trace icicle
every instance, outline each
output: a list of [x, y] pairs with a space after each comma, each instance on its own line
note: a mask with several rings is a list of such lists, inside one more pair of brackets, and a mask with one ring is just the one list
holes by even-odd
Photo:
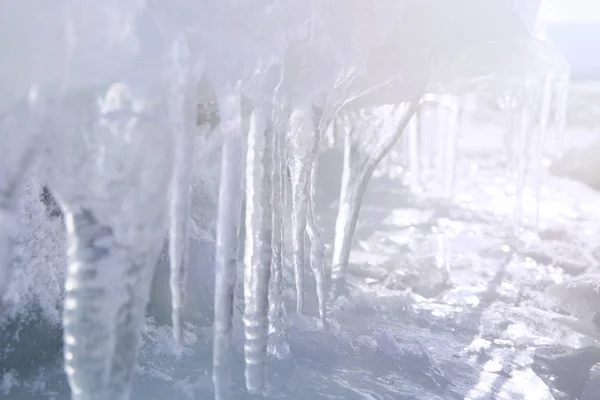
[[279, 358], [283, 357], [281, 346], [282, 337], [281, 326], [283, 316], [282, 313], [283, 302], [282, 287], [284, 250], [283, 248], [284, 238], [284, 218], [283, 211], [284, 209], [286, 181], [284, 179], [286, 173], [285, 156], [285, 131], [280, 131], [278, 125], [273, 131], [274, 136], [272, 153], [273, 153], [272, 163], [273, 167], [272, 182], [272, 206], [273, 210], [272, 231], [272, 246], [271, 279], [269, 297], [269, 335], [270, 339], [269, 348], [269, 352]]
[[223, 142], [217, 223], [215, 266], [215, 306], [213, 352], [213, 380], [216, 400], [226, 400], [231, 399], [231, 336], [233, 312], [233, 304], [236, 279], [236, 260], [238, 228], [240, 216], [243, 156], [241, 116], [241, 97], [239, 88], [233, 88], [229, 92], [218, 94]]
[[[359, 182], [358, 171], [354, 170], [355, 160], [357, 156], [353, 143], [352, 133], [350, 131], [346, 133], [344, 147], [344, 157], [339, 202], [337, 218], [336, 219], [331, 278], [332, 283], [337, 283], [343, 281], [349, 260], [350, 250], [352, 243], [352, 239], [358, 218], [358, 205], [361, 201], [356, 199], [360, 194], [360, 188], [354, 184]], [[346, 120], [346, 129], [351, 130], [350, 121]]]
[[508, 175], [510, 179], [514, 175], [517, 150], [515, 150], [515, 142], [516, 138], [515, 127], [515, 109], [514, 98], [511, 93], [507, 93], [501, 98], [504, 108], [504, 112], [506, 120], [506, 130], [504, 131], [505, 161]]
[[429, 125], [433, 119], [430, 115], [431, 113], [431, 103], [424, 101], [420, 108], [420, 116], [419, 121], [421, 125], [419, 135], [419, 141], [418, 145], [419, 149], [419, 170], [420, 180], [419, 182], [425, 190], [425, 186], [434, 169], [433, 161], [435, 154], [435, 144], [438, 138], [436, 134], [436, 129], [432, 129]]
[[[192, 172], [194, 165], [194, 130], [190, 125], [189, 121], [181, 121], [175, 135], [176, 149], [174, 158], [175, 162], [170, 203], [170, 223], [169, 246], [170, 268], [170, 283], [172, 306], [172, 315], [173, 333], [176, 354], [180, 355], [183, 346], [184, 324], [182, 316], [182, 310], [185, 305], [185, 283], [187, 276], [187, 269], [189, 245], [189, 224], [191, 201]], [[182, 104], [182, 109], [186, 106]]]
[[297, 300], [296, 311], [301, 314], [304, 307], [304, 288], [305, 238], [307, 210], [309, 199], [310, 173], [316, 155], [317, 135], [316, 128], [314, 123], [312, 105], [308, 104], [295, 105], [290, 117], [291, 167], [292, 213], [292, 232], [293, 262], [295, 275]]
[[456, 163], [456, 154], [459, 130], [461, 119], [461, 108], [460, 101], [452, 101], [453, 99], [449, 99], [450, 101], [445, 106], [447, 109], [449, 117], [448, 120], [448, 124], [444, 124], [445, 126], [444, 143], [442, 159], [443, 187], [443, 197], [446, 199], [451, 200], [454, 195]]
[[567, 116], [568, 96], [570, 80], [569, 74], [566, 75], [557, 80], [555, 113], [554, 117], [557, 128], [556, 133], [556, 138], [559, 154], [562, 155], [566, 150], [565, 136], [566, 132]]
[[310, 258], [310, 264], [315, 278], [319, 305], [319, 315], [324, 329], [327, 329], [326, 311], [327, 291], [327, 287], [324, 263], [324, 254], [325, 246], [321, 231], [316, 221], [314, 214], [315, 204], [314, 202], [316, 183], [317, 159], [315, 157], [311, 172], [309, 199], [309, 203], [307, 209], [307, 232], [311, 243]]
[[521, 105], [519, 127], [516, 139], [518, 144], [517, 151], [517, 155], [518, 159], [517, 164], [517, 181], [516, 200], [513, 224], [515, 234], [517, 234], [521, 227], [521, 223], [523, 200], [528, 163], [529, 159], [528, 154], [529, 153], [530, 131], [531, 127], [530, 122], [530, 103], [528, 99], [524, 99], [524, 104]]
[[537, 142], [535, 146], [535, 155], [534, 159], [535, 165], [535, 182], [536, 204], [536, 211], [535, 226], [539, 227], [540, 217], [541, 189], [543, 184], [543, 174], [544, 170], [543, 161], [547, 135], [550, 113], [550, 109], [552, 97], [552, 76], [546, 76], [544, 80], [543, 85], [539, 93], [538, 103], [539, 107], [539, 127], [537, 131]]
[[110, 400], [109, 385], [111, 377], [111, 367], [116, 341], [115, 332], [117, 307], [126, 302], [126, 289], [122, 277], [122, 267], [128, 262], [124, 250], [118, 249], [114, 241], [112, 229], [98, 222], [91, 211], [84, 209], [73, 212], [67, 209], [65, 220], [69, 245], [63, 320], [64, 330], [64, 342], [65, 368], [71, 388], [73, 400]]
[[[334, 297], [343, 284], [348, 265], [353, 236], [356, 228], [360, 208], [369, 180], [378, 164], [400, 138], [407, 124], [414, 114], [418, 106], [418, 100], [398, 106], [385, 106], [372, 110], [374, 113], [369, 116], [354, 113], [347, 116], [346, 123], [348, 128], [344, 150], [344, 163], [340, 193], [338, 212], [336, 219], [331, 281], [332, 293]], [[365, 127], [367, 131], [361, 132], [359, 127]], [[369, 138], [366, 143], [363, 138]]]
[[417, 111], [409, 122], [407, 126], [406, 139], [407, 137], [408, 163], [409, 186], [414, 190], [420, 186], [421, 175], [420, 166], [420, 143], [421, 139], [420, 134], [420, 127], [419, 114]]
[[290, 117], [290, 148], [292, 156], [291, 178], [292, 198], [292, 229], [293, 261], [296, 281], [297, 297], [297, 312], [302, 314], [304, 302], [304, 273], [305, 257], [304, 242], [305, 232], [307, 232], [311, 243], [310, 264], [317, 286], [317, 294], [319, 302], [319, 313], [325, 326], [325, 301], [326, 285], [323, 259], [324, 245], [321, 232], [313, 215], [314, 203], [314, 190], [311, 183], [315, 178], [315, 167], [320, 140], [320, 135], [318, 129], [315, 125], [312, 103], [296, 104]]
[[172, 313], [172, 329], [175, 353], [180, 356], [182, 351], [184, 339], [184, 323], [182, 314], [186, 299], [185, 291], [187, 275], [189, 248], [189, 226], [191, 203], [192, 172], [194, 168], [196, 124], [197, 114], [197, 88], [189, 68], [191, 64], [191, 55], [183, 37], [173, 42], [172, 49], [173, 65], [170, 97], [169, 101], [171, 118], [174, 124], [174, 138], [173, 172], [172, 177], [169, 210], [169, 242], [170, 282]]
[[272, 232], [271, 181], [273, 136], [272, 132], [267, 132], [267, 121], [271, 114], [269, 108], [257, 106], [253, 111], [250, 122], [250, 130], [248, 136], [246, 171], [246, 231], [244, 287], [245, 309], [244, 314], [245, 336], [246, 387], [250, 393], [258, 393], [264, 388], [265, 380], [265, 367], [268, 333], [268, 289], [270, 274], [272, 247], [271, 238]]
[[[65, 349], [65, 367], [73, 395], [73, 399], [128, 400], [131, 392], [140, 342], [140, 336], [157, 254], [162, 234], [155, 234], [139, 246], [130, 246], [116, 240], [113, 228], [100, 222], [91, 210], [81, 208], [74, 212], [67, 206], [66, 222], [69, 241], [68, 262], [63, 322]], [[156, 220], [155, 216], [149, 215], [150, 220]]]

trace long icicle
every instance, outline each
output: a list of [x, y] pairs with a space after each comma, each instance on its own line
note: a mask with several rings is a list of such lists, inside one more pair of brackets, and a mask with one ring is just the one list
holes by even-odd
[[421, 167], [420, 163], [421, 143], [422, 138], [420, 134], [420, 118], [418, 110], [407, 125], [406, 140], [407, 144], [408, 166], [408, 170], [410, 181], [410, 187], [414, 190], [420, 188], [421, 178]]
[[[121, 165], [117, 173], [100, 168], [82, 177], [78, 171], [73, 171], [75, 182], [58, 190], [64, 210], [69, 244], [67, 273], [63, 316], [65, 369], [71, 386], [73, 399], [128, 400], [132, 390], [141, 339], [141, 333], [153, 275], [164, 234], [167, 205], [164, 198], [156, 195], [167, 190], [172, 170], [172, 150], [170, 138], [153, 120], [143, 117], [154, 113], [154, 109], [143, 107], [135, 118], [112, 118], [111, 112], [132, 111], [122, 105], [147, 98], [135, 96], [128, 84], [120, 83], [107, 88], [106, 97], [96, 99], [98, 122], [87, 137], [99, 140], [86, 149], [90, 154], [90, 167], [95, 168], [94, 161], [100, 159], [108, 165]], [[125, 188], [100, 199], [93, 195], [93, 188], [107, 187], [116, 183], [115, 187]], [[142, 208], [138, 207], [139, 198], [157, 197]], [[70, 131], [71, 140], [81, 139], [79, 131]], [[74, 183], [77, 188], [76, 194], [71, 191]], [[156, 102], [157, 107], [165, 106]]]
[[290, 129], [292, 157], [291, 176], [292, 206], [292, 233], [293, 261], [295, 276], [297, 302], [296, 307], [297, 313], [302, 314], [304, 306], [304, 276], [305, 254], [305, 236], [307, 220], [308, 191], [312, 161], [309, 161], [316, 133], [313, 115], [312, 104], [295, 104], [290, 119]]
[[[175, 351], [177, 355], [181, 355], [183, 345], [184, 323], [182, 313], [186, 298], [185, 287], [187, 276], [189, 249], [189, 223], [191, 204], [192, 173], [194, 166], [194, 134], [195, 120], [187, 120], [186, 117], [192, 117], [188, 113], [184, 113], [177, 129], [175, 141], [174, 169], [172, 182], [170, 208], [169, 252], [170, 264], [170, 282], [172, 309], [172, 322]], [[182, 113], [187, 104], [180, 104]]]
[[267, 132], [267, 119], [271, 114], [267, 107], [256, 106], [250, 118], [250, 128], [248, 136], [246, 168], [246, 239], [244, 261], [244, 289], [245, 307], [244, 312], [245, 342], [245, 373], [247, 390], [251, 393], [259, 393], [265, 386], [265, 368], [268, 334], [268, 289], [270, 274], [272, 249], [271, 238], [272, 231], [271, 180], [273, 137], [272, 131]]
[[64, 335], [65, 368], [71, 388], [73, 400], [109, 400], [109, 385], [112, 359], [115, 345], [116, 307], [125, 302], [125, 289], [120, 281], [119, 268], [123, 267], [127, 261], [124, 252], [116, 247], [111, 229], [99, 223], [91, 211], [83, 209], [73, 212], [68, 210], [65, 214], [68, 242], [68, 261], [63, 321]]
[[336, 219], [334, 245], [332, 263], [331, 286], [330, 292], [335, 297], [344, 284], [349, 261], [352, 242], [358, 220], [361, 204], [369, 182], [375, 168], [400, 138], [408, 123], [418, 108], [418, 101], [412, 101], [402, 107], [402, 111], [394, 111], [399, 117], [394, 131], [386, 136], [364, 159], [359, 152], [358, 139], [359, 132], [349, 126], [346, 138], [344, 153], [344, 163], [340, 193], [338, 212]]
[[282, 356], [280, 347], [282, 338], [281, 326], [283, 315], [283, 297], [282, 293], [283, 263], [284, 222], [283, 209], [284, 211], [285, 182], [284, 178], [285, 174], [285, 132], [274, 127], [273, 132], [274, 137], [272, 153], [273, 153], [272, 163], [273, 167], [272, 182], [272, 207], [273, 211], [272, 230], [272, 247], [271, 278], [269, 296], [269, 332], [270, 340], [269, 351], [278, 358]]
[[241, 202], [242, 171], [243, 157], [241, 114], [241, 97], [238, 85], [218, 97], [221, 114], [221, 127], [223, 139], [223, 145], [221, 159], [221, 176], [219, 192], [219, 203], [217, 221], [215, 267], [215, 304], [213, 354], [213, 380], [216, 400], [228, 400], [232, 398], [231, 387], [232, 327], [234, 296], [236, 281], [236, 255]]
[[537, 142], [535, 148], [535, 180], [536, 206], [536, 213], [535, 224], [536, 228], [539, 228], [540, 219], [541, 191], [543, 184], [543, 176], [544, 170], [543, 161], [547, 137], [550, 115], [550, 109], [552, 98], [552, 85], [553, 81], [551, 76], [546, 76], [544, 80], [543, 85], [539, 93], [539, 126], [537, 132]]
[[568, 102], [570, 78], [570, 74], [566, 74], [558, 79], [556, 91], [555, 115], [554, 116], [557, 127], [556, 132], [556, 138], [559, 154], [564, 154], [567, 145], [566, 140], [566, 130], [567, 120]]
[[463, 99], [449, 98], [449, 104], [446, 106], [449, 113], [449, 123], [446, 127], [445, 140], [445, 146], [442, 150], [443, 154], [443, 197], [448, 200], [450, 200], [454, 197], [456, 164], [456, 156], [458, 141], [459, 130], [461, 126], [462, 111], [461, 106], [461, 100]]
[[517, 235], [521, 227], [523, 200], [527, 173], [529, 145], [531, 133], [530, 114], [530, 106], [531, 102], [529, 98], [529, 93], [526, 93], [522, 100], [524, 104], [521, 105], [519, 127], [516, 139], [518, 146], [516, 150], [517, 164], [517, 185], [513, 224], [514, 234]]
[[[319, 315], [324, 329], [327, 329], [326, 309], [327, 293], [327, 286], [325, 269], [324, 264], [324, 254], [325, 246], [321, 230], [318, 225], [314, 214], [315, 206], [316, 175], [317, 167], [317, 158], [316, 156], [311, 171], [309, 197], [307, 211], [307, 233], [311, 242], [310, 257], [310, 263], [316, 283], [317, 295], [319, 306]], [[315, 146], [318, 148], [318, 139]]]

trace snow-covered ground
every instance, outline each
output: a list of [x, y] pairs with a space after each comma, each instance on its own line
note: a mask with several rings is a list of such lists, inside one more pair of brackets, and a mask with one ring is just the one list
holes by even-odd
[[[454, 201], [437, 199], [435, 178], [417, 192], [407, 189], [401, 174], [393, 179], [384, 174], [371, 182], [361, 213], [351, 260], [348, 292], [329, 304], [330, 328], [320, 328], [314, 287], [307, 299], [307, 315], [301, 317], [289, 311], [284, 334], [290, 352], [268, 362], [268, 390], [264, 396], [247, 395], [243, 375], [243, 330], [239, 311], [235, 321], [234, 339], [235, 349], [234, 376], [236, 399], [421, 399], [524, 400], [573, 399], [580, 395], [585, 382], [550, 376], [539, 355], [558, 353], [557, 349], [587, 346], [591, 340], [552, 320], [568, 305], [554, 303], [543, 294], [546, 287], [575, 275], [598, 270], [600, 228], [599, 193], [578, 183], [545, 175], [541, 193], [539, 230], [534, 225], [536, 210], [534, 183], [530, 178], [524, 194], [522, 228], [515, 234], [513, 220], [515, 197], [514, 178], [503, 169], [501, 125], [489, 121], [473, 121], [461, 130]], [[179, 361], [173, 354], [170, 327], [148, 318], [144, 329], [141, 355], [133, 400], [212, 399], [212, 326], [208, 321], [187, 324], [185, 352]], [[15, 278], [25, 286], [13, 289], [13, 293], [31, 298], [15, 298], [15, 302], [43, 305], [41, 312], [51, 328], [60, 318], [56, 302], [62, 290], [62, 238], [59, 220], [47, 221], [42, 205], [36, 201], [38, 187], [32, 186], [23, 204], [22, 214], [24, 223], [21, 277]], [[59, 351], [49, 351], [50, 356], [16, 371], [7, 366], [0, 385], [0, 399], [67, 399], [69, 395]], [[319, 220], [331, 244], [336, 205], [336, 162], [334, 156], [321, 162], [322, 180], [319, 190]], [[573, 119], [569, 134], [569, 143], [589, 143], [594, 137], [593, 117]], [[211, 265], [199, 255], [194, 278], [212, 282]], [[17, 344], [45, 351], [56, 343], [40, 343], [40, 335], [21, 338]], [[285, 281], [287, 309], [293, 310], [293, 284], [289, 265]], [[211, 315], [212, 293], [196, 299], [202, 315]], [[203, 240], [210, 240], [211, 231], [203, 233]], [[211, 291], [209, 283], [201, 290]], [[325, 256], [331, 257], [329, 244]], [[600, 362], [600, 355], [590, 363]]]

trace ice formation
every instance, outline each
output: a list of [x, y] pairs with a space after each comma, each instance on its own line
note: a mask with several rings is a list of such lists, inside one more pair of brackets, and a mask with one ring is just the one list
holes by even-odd
[[[130, 397], [150, 286], [160, 246], [168, 232], [173, 335], [177, 352], [184, 346], [185, 325], [182, 314], [186, 296], [193, 175], [196, 163], [208, 150], [196, 151], [198, 88], [202, 78], [214, 89], [219, 118], [215, 142], [221, 153], [216, 237], [213, 356], [213, 385], [216, 399], [232, 399], [232, 332], [238, 271], [237, 254], [243, 247], [246, 386], [250, 393], [264, 390], [268, 352], [278, 354], [283, 340], [285, 237], [290, 236], [297, 313], [305, 312], [305, 267], [309, 265], [316, 282], [317, 310], [323, 329], [327, 329], [328, 283], [335, 294], [343, 285], [363, 196], [376, 167], [397, 143], [407, 127], [407, 168], [415, 189], [432, 165], [425, 161], [425, 153], [437, 153], [443, 197], [453, 198], [455, 180], [454, 167], [461, 125], [462, 96], [475, 90], [507, 99], [509, 155], [517, 162], [515, 223], [518, 227], [534, 124], [538, 125], [535, 147], [536, 189], [539, 196], [542, 179], [541, 160], [551, 121], [561, 141], [568, 74], [559, 54], [543, 39], [535, 37], [519, 18], [509, 13], [499, 15], [519, 30], [482, 26], [477, 18], [465, 22], [465, 36], [452, 36], [454, 20], [444, 14], [453, 10], [442, 0], [414, 1], [307, 1], [288, 3], [273, 0], [113, 1], [105, 2], [64, 0], [51, 6], [39, 0], [2, 3], [0, 7], [0, 49], [6, 62], [0, 68], [0, 142], [4, 153], [0, 162], [0, 300], [11, 282], [18, 203], [26, 175], [32, 168], [56, 195], [65, 216], [68, 244], [63, 315], [65, 368], [74, 399], [124, 400]], [[343, 136], [344, 160], [330, 276], [326, 273], [325, 246], [314, 205], [318, 151], [329, 129]], [[416, 113], [428, 94], [451, 112], [439, 139], [421, 136]], [[433, 35], [433, 29], [411, 41], [408, 31], [434, 25], [446, 34]], [[481, 13], [481, 21], [491, 14], [472, 1], [462, 5]], [[247, 128], [243, 119], [243, 103], [252, 105]], [[284, 229], [287, 211], [291, 211], [291, 230]], [[291, 210], [286, 207], [288, 179], [290, 184]], [[310, 255], [306, 260], [305, 235], [310, 240]], [[509, 10], [509, 0], [493, 6]], [[238, 239], [243, 224], [246, 240]]]

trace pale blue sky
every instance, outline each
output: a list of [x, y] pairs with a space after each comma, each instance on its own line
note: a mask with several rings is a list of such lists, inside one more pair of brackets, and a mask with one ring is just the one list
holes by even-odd
[[600, 22], [600, 0], [542, 0], [540, 15], [541, 18], [549, 22], [589, 22], [591, 21]]

